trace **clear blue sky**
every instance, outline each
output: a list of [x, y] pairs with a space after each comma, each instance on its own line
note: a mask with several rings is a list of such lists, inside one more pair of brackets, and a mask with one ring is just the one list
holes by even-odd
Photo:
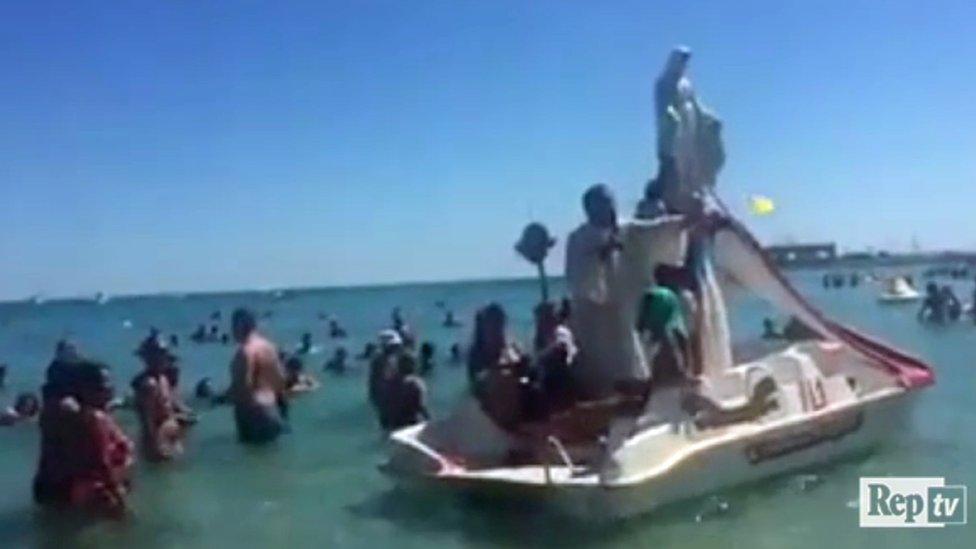
[[[546, 222], [562, 236], [579, 220], [579, 192], [596, 181], [610, 182], [628, 212], [653, 168], [652, 83], [671, 45], [685, 43], [695, 50], [692, 73], [700, 94], [725, 119], [728, 159], [719, 192], [741, 210], [751, 192], [775, 198], [777, 214], [748, 222], [765, 241], [835, 239], [846, 247], [907, 248], [914, 234], [924, 247], [976, 247], [976, 31], [976, 3], [960, 1], [579, 2], [549, 1], [331, 2], [31, 1], [0, 3], [0, 257], [0, 297], [17, 298], [40, 292], [48, 295], [342, 284], [531, 274], [510, 248], [521, 227], [530, 217]], [[550, 266], [561, 271], [561, 248]]]

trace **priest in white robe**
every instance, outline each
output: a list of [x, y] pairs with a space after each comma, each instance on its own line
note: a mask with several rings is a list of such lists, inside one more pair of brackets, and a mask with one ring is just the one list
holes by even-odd
[[579, 347], [579, 358], [574, 368], [579, 391], [584, 398], [601, 398], [612, 395], [618, 382], [649, 379], [650, 373], [635, 327], [639, 301], [646, 288], [652, 283], [655, 266], [662, 264], [681, 265], [685, 258], [687, 236], [683, 216], [660, 216], [652, 220], [633, 220], [618, 225], [614, 197], [606, 185], [595, 185], [585, 193], [583, 201], [587, 221], [570, 234], [567, 244], [566, 277], [572, 301], [571, 327]]

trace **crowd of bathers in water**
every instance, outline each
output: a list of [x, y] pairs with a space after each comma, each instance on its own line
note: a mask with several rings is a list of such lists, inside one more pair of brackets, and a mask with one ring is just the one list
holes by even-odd
[[[73, 341], [59, 340], [39, 398], [31, 393], [17, 395], [14, 405], [0, 413], [0, 425], [9, 426], [39, 418], [41, 438], [40, 457], [33, 487], [35, 500], [44, 506], [82, 508], [108, 516], [121, 516], [125, 511], [131, 471], [137, 448], [146, 461], [170, 461], [182, 455], [185, 436], [198, 418], [181, 397], [179, 358], [174, 352], [180, 340], [152, 329], [135, 351], [145, 368], [131, 381], [132, 398], [116, 399], [108, 364], [82, 356]], [[476, 312], [466, 363], [471, 392], [489, 417], [503, 429], [516, 429], [563, 414], [582, 398], [572, 373], [578, 352], [570, 327], [571, 301], [565, 298], [561, 303], [543, 302], [534, 309], [535, 329], [530, 352], [509, 337], [508, 316], [502, 305], [491, 303]], [[288, 430], [289, 399], [316, 389], [321, 385], [303, 366], [314, 350], [311, 333], [305, 333], [293, 352], [283, 352], [258, 331], [256, 314], [240, 308], [231, 315], [229, 336], [238, 344], [230, 364], [231, 384], [226, 390], [217, 391], [208, 377], [198, 381], [193, 395], [206, 405], [231, 405], [240, 442], [256, 444], [271, 442]], [[392, 311], [390, 324], [353, 359], [369, 363], [367, 394], [382, 429], [388, 432], [429, 419], [427, 389], [423, 377], [434, 369], [436, 347], [428, 341], [420, 344], [398, 308]], [[685, 321], [690, 304], [683, 293], [680, 273], [660, 268], [656, 274], [660, 282], [641, 297], [636, 329], [652, 363], [655, 385], [679, 382], [692, 374], [694, 346]], [[928, 322], [943, 323], [960, 318], [963, 307], [952, 292], [930, 282], [918, 317]], [[794, 318], [781, 330], [768, 318], [763, 321], [763, 339], [800, 340], [816, 336]], [[138, 416], [140, 429], [138, 444], [133, 443], [112, 416], [116, 408], [132, 408]], [[323, 365], [323, 370], [341, 376], [349, 367], [349, 352], [341, 345]], [[337, 340], [347, 336], [344, 329], [330, 316], [329, 336]], [[448, 357], [451, 364], [466, 362], [459, 344], [453, 344]], [[449, 328], [461, 325], [449, 310], [442, 325]], [[9, 367], [0, 363], [0, 388], [5, 382]], [[201, 343], [221, 340], [192, 338]]]
[[858, 287], [862, 280], [862, 275], [856, 271], [848, 275], [841, 273], [827, 273], [822, 276], [822, 285], [824, 289], [837, 288], [842, 288], [846, 285], [850, 287]]
[[[558, 429], [561, 421], [580, 436], [588, 436], [587, 424], [600, 425], [596, 414], [647, 399], [651, 388], [692, 385], [701, 372], [696, 284], [702, 283], [687, 260], [683, 266], [657, 261], [653, 274], [654, 283], [635, 294], [601, 286], [589, 269], [621, 249], [612, 239], [601, 247], [584, 247], [590, 226], [602, 219], [595, 204], [611, 211], [606, 224], [616, 228], [612, 199], [606, 188], [588, 192], [585, 202], [588, 219], [567, 246], [567, 285], [573, 298], [555, 302], [545, 298], [534, 309], [534, 334], [527, 350], [510, 337], [507, 311], [493, 302], [476, 311], [466, 360], [459, 344], [450, 347], [450, 364], [466, 363], [470, 391], [486, 415], [501, 429], [526, 432], [536, 427]], [[198, 417], [181, 397], [181, 371], [176, 351], [180, 338], [152, 329], [134, 352], [145, 367], [131, 382], [132, 398], [117, 400], [108, 364], [85, 357], [71, 340], [59, 341], [38, 398], [28, 392], [18, 396], [14, 405], [0, 414], [0, 426], [38, 420], [42, 444], [33, 489], [36, 502], [49, 507], [89, 509], [105, 516], [124, 516], [136, 450], [146, 461], [165, 462], [181, 457], [186, 436]], [[202, 325], [189, 339], [199, 344], [235, 341], [237, 347], [230, 361], [230, 386], [218, 391], [208, 377], [197, 382], [194, 393], [199, 404], [231, 406], [238, 439], [246, 444], [266, 444], [289, 430], [289, 400], [321, 386], [304, 364], [319, 352], [309, 331], [292, 351], [283, 351], [258, 330], [259, 315], [244, 308], [232, 312], [227, 334], [220, 332], [221, 312], [213, 312], [209, 329]], [[389, 325], [353, 359], [369, 363], [366, 396], [384, 433], [429, 420], [428, 390], [423, 378], [434, 370], [437, 351], [432, 342], [419, 342], [399, 308], [394, 308]], [[609, 328], [615, 330], [604, 337], [615, 345], [600, 347], [605, 341], [588, 342], [603, 357], [622, 348], [634, 350], [642, 370], [629, 370], [612, 379], [612, 393], [598, 393], [602, 380], [589, 380], [580, 358], [589, 336]], [[941, 324], [961, 317], [964, 307], [951, 291], [931, 282], [918, 318]], [[818, 336], [794, 318], [780, 330], [772, 319], [764, 319], [762, 339], [797, 341]], [[133, 443], [112, 415], [117, 408], [132, 408], [139, 419], [139, 444]], [[340, 345], [322, 366], [323, 371], [342, 376], [349, 369], [350, 353]], [[586, 300], [603, 295], [627, 297], [627, 302], [607, 305], [610, 315]], [[328, 322], [328, 337], [341, 342], [348, 334], [335, 317], [319, 315]], [[440, 302], [444, 328], [457, 328], [462, 323]], [[593, 334], [583, 329], [586, 314], [600, 322], [590, 324]], [[612, 402], [605, 409], [594, 405], [607, 395]], [[587, 251], [580, 264], [573, 265], [573, 254]], [[663, 249], [665, 242], [631, 249]], [[0, 365], [0, 387], [7, 376], [7, 367]], [[618, 311], [627, 324], [618, 327]]]
[[[180, 458], [188, 430], [197, 422], [197, 416], [181, 396], [181, 370], [176, 352], [181, 342], [176, 334], [165, 336], [154, 327], [134, 352], [144, 367], [130, 382], [131, 396], [118, 399], [108, 364], [84, 356], [72, 340], [58, 341], [39, 396], [27, 391], [17, 395], [14, 405], [0, 412], [0, 426], [38, 421], [41, 437], [40, 456], [33, 486], [35, 502], [48, 507], [85, 509], [107, 517], [125, 514], [127, 494], [131, 488], [130, 473], [137, 451], [146, 461], [163, 462]], [[246, 309], [236, 309], [231, 316], [229, 333], [220, 334], [221, 311], [210, 314], [211, 327], [200, 326], [188, 339], [198, 344], [236, 342], [237, 348], [230, 363], [231, 386], [218, 391], [209, 377], [199, 380], [193, 392], [199, 405], [231, 405], [240, 442], [254, 444], [269, 443], [288, 430], [289, 399], [321, 387], [319, 381], [305, 369], [305, 362], [317, 351], [310, 332], [302, 335], [300, 342], [292, 352], [280, 350], [258, 330], [258, 316]], [[435, 369], [436, 347], [429, 341], [419, 343], [398, 307], [392, 311], [391, 327], [380, 332], [375, 342], [368, 342], [354, 359], [369, 363], [368, 399], [376, 411], [381, 428], [387, 432], [428, 419], [427, 389], [422, 378]], [[135, 444], [114, 419], [115, 410], [132, 409], [138, 417], [139, 441]], [[322, 367], [324, 371], [340, 376], [348, 370], [349, 353], [340, 345]], [[348, 336], [336, 318], [322, 316], [328, 323], [328, 336], [338, 341]], [[450, 347], [450, 364], [460, 364], [463, 360], [460, 344]], [[461, 326], [451, 311], [446, 311], [443, 325], [449, 329]], [[5, 385], [9, 367], [0, 363], [0, 389]]]
[[[917, 313], [918, 320], [926, 324], [943, 325], [959, 321], [967, 315], [976, 323], [976, 287], [974, 287], [969, 304], [964, 304], [951, 285], [938, 283], [933, 280], [938, 277], [946, 277], [954, 280], [965, 279], [972, 275], [969, 266], [957, 266], [945, 265], [926, 269], [922, 275], [928, 279], [922, 299], [922, 304]], [[825, 273], [822, 278], [823, 289], [837, 289], [846, 286], [853, 288], [857, 287], [863, 278], [860, 273], [854, 272], [848, 275], [841, 273]], [[888, 279], [889, 285], [893, 282], [901, 282], [905, 290], [910, 291], [917, 297], [915, 278], [911, 275], [904, 275]], [[877, 276], [869, 273], [866, 278], [872, 281], [877, 280]], [[774, 333], [771, 327], [765, 326], [767, 333]]]
[[[947, 285], [940, 286], [934, 282], [926, 283], [926, 289], [922, 304], [917, 314], [919, 321], [930, 324], [943, 325], [961, 320], [964, 315], [965, 306], [956, 294], [951, 286]], [[976, 323], [976, 310], [973, 306], [976, 302], [976, 288], [974, 288], [972, 299], [969, 309], [969, 314]]]
[[[146, 461], [163, 462], [180, 458], [186, 436], [198, 418], [181, 396], [181, 370], [176, 352], [180, 339], [152, 329], [135, 351], [144, 368], [131, 381], [132, 397], [117, 399], [109, 365], [83, 355], [72, 340], [59, 340], [38, 398], [26, 392], [1, 419], [7, 425], [39, 419], [41, 439], [40, 456], [33, 486], [35, 500], [41, 505], [58, 508], [80, 508], [106, 516], [124, 516], [131, 483], [131, 467], [138, 452]], [[481, 401], [484, 411], [504, 429], [567, 409], [576, 398], [570, 372], [577, 351], [567, 324], [571, 313], [568, 299], [558, 305], [547, 301], [535, 309], [536, 324], [531, 353], [523, 352], [508, 336], [506, 311], [495, 302], [477, 311], [467, 361], [472, 393]], [[200, 379], [193, 392], [199, 404], [232, 406], [239, 441], [254, 444], [268, 443], [289, 429], [289, 399], [318, 388], [319, 382], [303, 368], [313, 348], [311, 334], [304, 334], [294, 352], [282, 352], [258, 330], [257, 315], [243, 308], [231, 314], [229, 335], [238, 345], [230, 362], [231, 384], [218, 392], [209, 378]], [[398, 308], [393, 310], [390, 327], [385, 329], [354, 358], [369, 363], [367, 394], [382, 430], [389, 432], [430, 418], [424, 376], [435, 368], [436, 347], [428, 341], [420, 343]], [[671, 353], [659, 353], [677, 364], [684, 328], [674, 320], [680, 306], [675, 295], [660, 289], [646, 295], [639, 327], [660, 344], [673, 348]], [[115, 420], [114, 413], [121, 408], [133, 409], [138, 418], [139, 436], [134, 443]], [[324, 364], [322, 370], [342, 375], [348, 367], [349, 353], [341, 346]], [[460, 344], [453, 344], [449, 352], [449, 363], [458, 365], [466, 361]], [[442, 325], [451, 328], [462, 325], [449, 310]], [[201, 340], [190, 337], [201, 344], [221, 339]], [[5, 366], [0, 371], [0, 383], [6, 375]]]

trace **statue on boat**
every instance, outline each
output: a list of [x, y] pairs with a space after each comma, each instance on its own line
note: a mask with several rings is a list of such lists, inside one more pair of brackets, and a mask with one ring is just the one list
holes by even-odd
[[[644, 512], [669, 502], [810, 465], [870, 447], [903, 426], [911, 397], [935, 380], [925, 363], [827, 318], [801, 296], [769, 260], [749, 231], [728, 212], [714, 190], [725, 159], [720, 120], [700, 103], [687, 73], [691, 52], [677, 47], [669, 56], [655, 87], [658, 173], [648, 184], [633, 220], [619, 221], [613, 194], [604, 184], [591, 187], [582, 200], [587, 219], [567, 239], [566, 276], [570, 299], [558, 315], [548, 301], [547, 286], [536, 319], [548, 319], [534, 357], [506, 339], [503, 314], [485, 315], [476, 325], [478, 367], [471, 380], [477, 387], [451, 416], [394, 432], [391, 458], [382, 468], [396, 479], [427, 482], [470, 491], [506, 491], [537, 495], [540, 501], [581, 517], [619, 517]], [[755, 356], [734, 358], [726, 296], [733, 288], [762, 298], [807, 328], [810, 337], [800, 341], [783, 340]], [[516, 248], [538, 268], [543, 282], [545, 257], [553, 241], [543, 226], [532, 226]], [[549, 370], [571, 378], [572, 398], [566, 399], [564, 383], [560, 406], [547, 406]], [[650, 325], [650, 346], [637, 331], [646, 323]], [[676, 376], [662, 375], [669, 369], [679, 370]]]

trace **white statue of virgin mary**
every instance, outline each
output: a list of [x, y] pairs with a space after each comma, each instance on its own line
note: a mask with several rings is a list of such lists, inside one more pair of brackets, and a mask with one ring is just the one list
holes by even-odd
[[[672, 51], [656, 83], [655, 92], [655, 107], [657, 120], [659, 172], [655, 186], [667, 211], [687, 213], [702, 209], [709, 210], [715, 207], [713, 198], [717, 175], [725, 160], [721, 134], [721, 122], [715, 115], [702, 106], [686, 73], [691, 51], [680, 46]], [[698, 235], [693, 239], [686, 262], [694, 271], [698, 282], [697, 305], [694, 322], [700, 363], [699, 370], [706, 377], [720, 375], [732, 365], [730, 337], [724, 299], [711, 262], [711, 238], [707, 235]]]
[[687, 68], [691, 53], [687, 48], [679, 47], [672, 51], [655, 85], [655, 104], [658, 139], [657, 155], [661, 166], [661, 177], [672, 178], [665, 187], [672, 205], [683, 211], [682, 205], [692, 196], [707, 195], [715, 186], [717, 174], [724, 163], [724, 149], [721, 137], [721, 121], [701, 104], [687, 75]]

